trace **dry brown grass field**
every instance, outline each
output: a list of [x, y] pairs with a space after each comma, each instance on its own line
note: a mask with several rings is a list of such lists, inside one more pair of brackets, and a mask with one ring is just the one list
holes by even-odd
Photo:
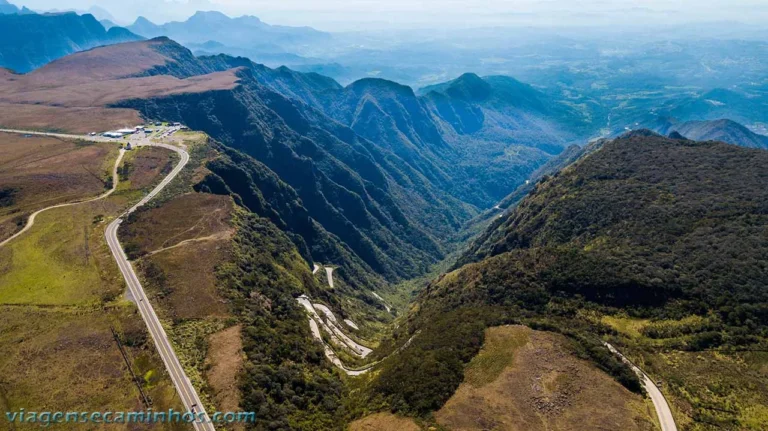
[[156, 208], [138, 213], [135, 220], [121, 231], [121, 237], [132, 255], [142, 256], [137, 263], [147, 281], [147, 291], [163, 306], [159, 312], [172, 320], [196, 319], [210, 317], [223, 317], [227, 315], [227, 307], [216, 290], [216, 267], [228, 259], [231, 251], [229, 244], [232, 233], [231, 221], [233, 204], [229, 197], [204, 194], [190, 193], [175, 198]]
[[412, 419], [401, 417], [387, 413], [377, 413], [350, 423], [348, 431], [420, 431], [421, 429]]
[[128, 243], [135, 244], [140, 254], [151, 253], [174, 245], [184, 241], [231, 232], [230, 220], [234, 205], [229, 197], [208, 194], [190, 193], [175, 198], [159, 207], [146, 211], [139, 212], [136, 216], [137, 220], [121, 232], [121, 237]]
[[484, 347], [470, 363], [465, 374], [465, 380], [456, 392], [435, 416], [437, 423], [448, 429], [457, 431], [482, 430], [528, 431], [545, 430], [657, 430], [652, 403], [627, 390], [612, 378], [589, 363], [574, 356], [567, 347], [568, 340], [559, 334], [537, 331], [521, 326], [504, 326], [487, 329]]
[[[222, 411], [238, 411], [240, 402], [239, 375], [242, 370], [244, 354], [242, 350], [241, 325], [236, 325], [213, 334], [208, 339], [208, 355], [205, 362], [207, 370], [206, 379], [211, 387], [212, 395], [217, 407]], [[244, 428], [241, 426], [232, 428], [238, 430]]]
[[154, 179], [159, 176], [163, 176], [170, 172], [179, 158], [174, 154], [171, 154], [170, 159], [168, 150], [156, 147], [142, 147], [135, 151], [128, 152], [124, 158], [122, 172], [124, 173], [120, 179], [123, 183], [122, 187], [126, 186], [135, 189], [148, 189], [152, 184]]
[[87, 144], [51, 137], [0, 133], [0, 190], [10, 190], [11, 199], [0, 207], [0, 240], [7, 238], [22, 227], [28, 215], [36, 210], [53, 205], [99, 195], [106, 190], [106, 180], [111, 177], [113, 164], [119, 147], [109, 144]]
[[138, 212], [121, 229], [119, 235], [142, 279], [145, 290], [159, 316], [164, 322], [182, 364], [205, 402], [220, 410], [224, 409], [237, 410], [239, 397], [238, 386], [242, 346], [239, 327], [233, 326], [229, 306], [217, 289], [216, 268], [232, 259], [231, 241], [234, 230], [232, 223], [234, 205], [230, 197], [196, 193], [186, 193], [171, 198], [157, 207]]
[[[40, 214], [32, 228], [0, 249], [0, 314], [4, 323], [0, 335], [0, 398], [10, 412], [24, 407], [27, 411], [132, 410], [144, 408], [136, 384], [132, 379], [109, 327], [117, 329], [127, 350], [131, 366], [151, 398], [155, 409], [180, 408], [181, 404], [167, 376], [163, 365], [134, 306], [123, 298], [124, 283], [104, 240], [104, 231], [107, 221], [139, 199], [143, 192], [129, 186], [102, 200], [54, 209]], [[107, 429], [89, 424], [67, 424], [47, 428], [58, 430], [80, 430]], [[159, 172], [145, 171], [153, 177], [145, 180], [150, 183], [158, 182], [162, 176]], [[188, 429], [169, 425], [145, 429]], [[41, 429], [39, 425], [17, 426], [16, 429]], [[126, 425], [108, 427], [115, 430], [136, 429]], [[75, 149], [91, 150], [102, 146], [94, 145]], [[135, 157], [140, 161], [142, 151], [137, 151]], [[171, 152], [167, 152], [163, 164], [169, 160]], [[52, 151], [52, 160], [59, 156]]]
[[[180, 403], [168, 379], [164, 376], [163, 365], [152, 344], [146, 342], [147, 335], [141, 318], [125, 307], [115, 307], [108, 310], [0, 306], [4, 324], [0, 337], [0, 369], [3, 375], [0, 391], [8, 412], [23, 408], [27, 411], [139, 411], [145, 409], [110, 330], [111, 325], [122, 333], [125, 341], [136, 342], [135, 346], [126, 347], [135, 372], [144, 383], [144, 387], [156, 409], [181, 408]], [[126, 425], [98, 426], [91, 424], [61, 424], [44, 428], [55, 430], [92, 430], [96, 429], [125, 430], [136, 429]], [[16, 425], [15, 430], [40, 430], [40, 424]], [[175, 429], [181, 430], [187, 428], [156, 425], [143, 428], [148, 430]]]
[[0, 126], [10, 128], [54, 130], [83, 133], [136, 125], [142, 121], [137, 112], [129, 109], [111, 108], [107, 105], [127, 99], [157, 97], [174, 94], [203, 92], [213, 90], [231, 89], [237, 85], [235, 69], [182, 79], [165, 75], [134, 77], [142, 72], [170, 61], [155, 49], [161, 42], [152, 40], [106, 46], [78, 53], [57, 60], [39, 69], [24, 75], [13, 74], [5, 70], [0, 70], [0, 108], [4, 114], [0, 121]]
[[13, 129], [55, 131], [83, 134], [95, 131], [117, 129], [141, 124], [142, 120], [138, 112], [132, 109], [92, 107], [65, 107], [29, 104], [7, 103], [0, 102], [0, 109], [3, 113], [0, 127]]

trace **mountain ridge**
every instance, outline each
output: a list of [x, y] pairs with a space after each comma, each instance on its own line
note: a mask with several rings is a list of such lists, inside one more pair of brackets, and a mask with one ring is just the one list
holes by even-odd
[[698, 141], [719, 141], [750, 148], [755, 148], [768, 149], [768, 137], [754, 133], [741, 124], [729, 119], [707, 120], [695, 121], [677, 122], [673, 120], [664, 119], [660, 119], [657, 126], [655, 128], [659, 133], [667, 135], [671, 133], [676, 132], [686, 138]]
[[72, 12], [57, 14], [0, 14], [0, 24], [4, 29], [0, 38], [0, 66], [12, 69], [21, 73], [30, 71], [69, 54], [103, 45], [113, 44], [142, 39], [124, 28], [114, 27], [107, 30], [90, 14], [78, 15]]
[[247, 46], [250, 51], [265, 52], [299, 52], [304, 44], [317, 43], [330, 38], [330, 34], [307, 27], [292, 27], [272, 25], [265, 23], [255, 16], [246, 15], [232, 18], [218, 11], [198, 11], [185, 21], [173, 21], [157, 25], [141, 15], [127, 28], [137, 34], [150, 38], [166, 36], [183, 44], [200, 44], [213, 41], [223, 45], [238, 48]]

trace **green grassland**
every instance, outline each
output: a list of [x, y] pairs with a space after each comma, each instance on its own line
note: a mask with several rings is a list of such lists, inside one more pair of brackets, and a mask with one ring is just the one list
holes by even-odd
[[[142, 191], [127, 187], [102, 200], [55, 209], [40, 213], [31, 229], [0, 249], [0, 305], [4, 323], [0, 336], [0, 367], [2, 398], [10, 410], [24, 408], [28, 411], [54, 410], [127, 410], [144, 409], [137, 386], [132, 380], [110, 330], [115, 328], [127, 350], [133, 369], [143, 380], [142, 384], [156, 409], [181, 408], [180, 403], [134, 305], [122, 299], [124, 283], [104, 239], [104, 232], [107, 222], [142, 196]], [[163, 178], [160, 170], [154, 170], [147, 181], [151, 184]], [[94, 429], [90, 426], [60, 425], [50, 429]], [[137, 151], [134, 161], [141, 163], [142, 153]], [[151, 429], [176, 429], [169, 425]], [[118, 426], [110, 429], [131, 429]]]
[[[163, 374], [163, 365], [148, 338], [142, 322], [131, 306], [123, 305], [103, 309], [15, 306], [1, 306], [4, 324], [0, 337], [0, 372], [3, 376], [0, 388], [8, 411], [17, 411], [22, 408], [28, 411], [127, 411], [144, 409], [136, 385], [132, 380], [110, 330], [110, 326], [116, 328], [122, 335], [135, 372], [139, 375], [156, 375], [161, 377], [144, 382], [144, 388], [156, 408], [181, 407], [171, 383]], [[93, 429], [93, 425], [61, 424], [49, 429], [78, 430]], [[40, 429], [39, 425], [31, 424], [27, 426], [18, 425], [15, 429]], [[109, 429], [130, 429], [116, 426]], [[164, 429], [161, 425], [149, 429]]]
[[653, 320], [632, 318], [625, 316], [606, 316], [601, 319], [618, 332], [612, 341], [623, 348], [625, 353], [655, 380], [662, 380], [662, 390], [670, 402], [677, 421], [685, 430], [731, 429], [762, 430], [768, 422], [768, 358], [768, 352], [757, 349], [683, 349], [679, 347], [692, 344], [703, 329], [714, 324], [711, 318], [693, 315], [677, 320]]
[[120, 275], [103, 238], [104, 222], [94, 223], [94, 218], [116, 208], [111, 203], [96, 202], [60, 208], [44, 212], [37, 217], [35, 225], [27, 232], [0, 250], [4, 262], [0, 277], [0, 304], [78, 305], [94, 305], [117, 298], [122, 290]]
[[[133, 189], [128, 184], [106, 199], [54, 209], [40, 213], [30, 230], [1, 249], [0, 284], [0, 304], [32, 304], [51, 305], [96, 304], [110, 301], [118, 297], [122, 288], [122, 279], [103, 238], [106, 221], [128, 206], [130, 202], [140, 198], [142, 191]], [[157, 182], [161, 177], [161, 170], [155, 169], [150, 171]], [[141, 166], [142, 152], [136, 152], [132, 160], [138, 159]]]

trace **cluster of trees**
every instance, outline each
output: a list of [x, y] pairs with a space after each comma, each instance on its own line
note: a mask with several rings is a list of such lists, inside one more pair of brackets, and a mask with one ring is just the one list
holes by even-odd
[[677, 318], [714, 312], [721, 323], [714, 328], [701, 328], [699, 332], [724, 331], [734, 335], [722, 337], [722, 341], [746, 341], [739, 334], [744, 329], [763, 337], [768, 335], [768, 254], [768, 191], [765, 186], [768, 153], [717, 143], [700, 143], [643, 135], [635, 135], [608, 143], [602, 150], [539, 185], [502, 226], [496, 242], [486, 245], [486, 253], [491, 256], [517, 251], [538, 255], [537, 277], [550, 292], [570, 296], [579, 295], [601, 305], [625, 309], [646, 317]]
[[243, 325], [243, 348], [247, 358], [241, 378], [242, 409], [256, 413], [255, 429], [286, 430], [326, 430], [339, 428], [344, 386], [324, 356], [321, 345], [312, 342], [306, 315], [294, 298], [302, 293], [313, 294], [318, 290], [308, 267], [286, 235], [266, 219], [241, 211], [236, 220], [237, 234], [234, 240], [234, 259], [219, 268], [217, 274], [222, 292], [232, 304], [234, 313]]
[[117, 171], [118, 176], [120, 181], [127, 181], [129, 178], [129, 176], [133, 170], [133, 165], [130, 161], [126, 161], [120, 166], [118, 166]]
[[15, 200], [14, 199], [15, 195], [19, 192], [17, 189], [10, 187], [2, 187], [0, 190], [0, 208], [5, 207], [9, 207], [13, 205]]
[[558, 174], [545, 178], [506, 220], [491, 227], [496, 230], [464, 260], [471, 263], [479, 255], [487, 257], [437, 279], [421, 293], [419, 310], [404, 330], [417, 335], [409, 348], [385, 361], [375, 386], [396, 410], [424, 414], [442, 405], [461, 381], [462, 365], [478, 351], [484, 326], [516, 321], [533, 327], [561, 332], [573, 339], [574, 352], [590, 360], [633, 391], [642, 392], [638, 378], [600, 343], [599, 336], [613, 330], [585, 316], [588, 309], [605, 315], [619, 312], [656, 321], [642, 330], [644, 335], [662, 340], [669, 349], [700, 350], [741, 348], [764, 349], [768, 335], [768, 210], [768, 153], [722, 144], [672, 140], [646, 133], [615, 140]]

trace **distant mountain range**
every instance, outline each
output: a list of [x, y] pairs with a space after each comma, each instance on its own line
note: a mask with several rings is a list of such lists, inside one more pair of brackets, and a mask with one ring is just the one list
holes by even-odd
[[25, 6], [20, 8], [10, 3], [6, 0], [0, 0], [0, 14], [31, 14], [36, 13]]
[[160, 25], [155, 24], [143, 17], [139, 17], [134, 23], [127, 27], [131, 31], [139, 35], [149, 38], [161, 36], [166, 36], [182, 44], [204, 44], [210, 42], [218, 43], [219, 48], [228, 47], [232, 49], [277, 53], [302, 51], [302, 46], [320, 43], [331, 38], [330, 34], [307, 27], [295, 27], [272, 25], [263, 22], [255, 16], [243, 16], [235, 18], [231, 18], [221, 12], [213, 11], [199, 11], [184, 22], [171, 22]]
[[0, 67], [5, 67], [20, 73], [24, 73], [44, 65], [54, 60], [72, 53], [100, 46], [141, 39], [142, 38], [121, 27], [113, 27], [107, 30], [90, 14], [81, 15], [71, 12], [55, 14], [17, 13], [9, 14], [0, 14], [0, 26], [3, 30], [0, 34]]
[[755, 148], [768, 149], [768, 137], [754, 133], [744, 126], [732, 120], [725, 119], [702, 121], [698, 121], [676, 122], [672, 120], [661, 118], [654, 129], [661, 134], [668, 135], [675, 132], [686, 138], [697, 141], [719, 141], [750, 148]]

